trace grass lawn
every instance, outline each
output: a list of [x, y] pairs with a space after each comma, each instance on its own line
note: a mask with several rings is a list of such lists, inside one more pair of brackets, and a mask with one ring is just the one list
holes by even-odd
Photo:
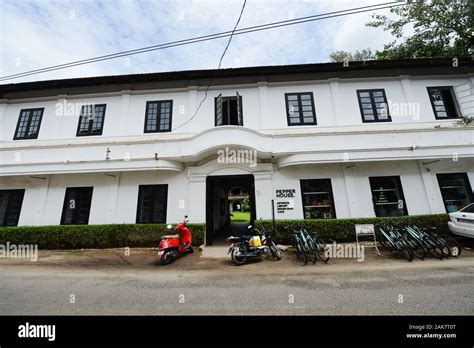
[[250, 221], [250, 212], [248, 212], [234, 211], [233, 213], [232, 211], [231, 221]]

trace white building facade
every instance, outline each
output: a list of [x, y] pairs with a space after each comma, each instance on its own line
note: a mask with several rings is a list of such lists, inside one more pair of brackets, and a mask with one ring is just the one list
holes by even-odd
[[421, 60], [356, 62], [345, 65], [337, 63], [210, 70], [100, 77], [0, 85], [0, 225], [110, 224], [115, 223], [175, 223], [188, 214], [191, 222], [207, 224], [208, 238], [225, 225], [228, 215], [226, 196], [233, 187], [241, 187], [250, 193], [253, 218], [271, 219], [273, 202], [275, 219], [348, 218], [446, 213], [473, 202], [474, 170], [474, 129], [456, 124], [462, 117], [474, 117], [474, 64], [469, 60]]

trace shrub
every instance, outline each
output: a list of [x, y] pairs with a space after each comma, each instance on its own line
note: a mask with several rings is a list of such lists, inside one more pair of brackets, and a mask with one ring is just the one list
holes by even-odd
[[[328, 242], [332, 241], [341, 242], [350, 242], [355, 241], [355, 224], [374, 224], [376, 228], [383, 222], [396, 226], [401, 227], [408, 222], [412, 223], [420, 227], [436, 227], [439, 232], [448, 233], [448, 228], [447, 226], [448, 218], [447, 214], [438, 214], [434, 215], [421, 215], [397, 217], [371, 218], [330, 219], [279, 220], [276, 220], [276, 231], [271, 235], [278, 243], [285, 244], [291, 244], [291, 233], [294, 228], [285, 229], [286, 226], [290, 226], [301, 225], [309, 231], [317, 232], [322, 238]], [[263, 226], [266, 231], [272, 231], [272, 220], [256, 220], [254, 225], [258, 228]]]
[[[69, 225], [35, 226], [4, 227], [0, 228], [0, 245], [10, 241], [10, 244], [37, 244], [40, 249], [66, 249], [99, 248], [136, 247], [157, 247], [161, 236], [170, 233], [165, 224], [109, 224], [105, 225]], [[205, 230], [204, 224], [187, 224], [193, 236], [193, 245], [200, 245], [203, 243]]]

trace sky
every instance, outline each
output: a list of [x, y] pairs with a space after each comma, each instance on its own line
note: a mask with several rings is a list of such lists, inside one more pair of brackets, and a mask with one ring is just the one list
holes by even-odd
[[[224, 31], [232, 30], [239, 15], [243, 0], [104, 0], [100, 1], [86, 0], [0, 0], [0, 76], [4, 76], [72, 61]], [[328, 62], [331, 52], [338, 50], [354, 51], [369, 48], [375, 51], [391, 40], [391, 35], [379, 28], [371, 28], [364, 25], [370, 21], [371, 13], [362, 13], [279, 28], [260, 32], [234, 36], [222, 64], [223, 68], [253, 66]], [[6, 83], [65, 78], [216, 68], [229, 38], [216, 40], [140, 54], [1, 82]], [[248, 0], [238, 28], [368, 5], [388, 2], [388, 0]], [[388, 10], [380, 10], [379, 14], [389, 14]]]

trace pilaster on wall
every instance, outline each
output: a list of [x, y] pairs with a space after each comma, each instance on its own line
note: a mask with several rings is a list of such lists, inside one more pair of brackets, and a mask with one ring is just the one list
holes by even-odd
[[272, 219], [272, 214], [271, 199], [274, 199], [273, 191], [272, 172], [254, 172], [255, 188], [256, 215], [257, 219]]
[[[7, 100], [5, 99], [0, 99], [0, 124], [4, 125], [4, 116], [6, 112], [7, 102]], [[0, 141], [5, 140], [3, 132], [0, 132]]]
[[429, 213], [432, 214], [436, 212], [435, 199], [435, 198], [432, 193], [434, 192], [435, 188], [432, 175], [428, 168], [421, 163], [423, 162], [419, 160], [417, 161], [422, 180], [425, 194], [429, 209]]
[[339, 78], [331, 78], [329, 80], [331, 95], [331, 102], [333, 114], [334, 115], [335, 125], [339, 125], [339, 120], [341, 116], [339, 105], [337, 101], [341, 100], [340, 97], [339, 82]]
[[130, 100], [131, 91], [129, 90], [125, 90], [121, 91], [121, 93], [122, 98], [121, 99], [120, 120], [120, 134], [128, 134], [127, 130], [128, 128], [128, 119]]
[[347, 202], [348, 208], [350, 215], [351, 218], [357, 217], [356, 206], [356, 200], [353, 193], [352, 192], [351, 187], [354, 187], [355, 183], [353, 177], [353, 173], [352, 169], [348, 168], [347, 169], [347, 164], [343, 163], [341, 165], [342, 170], [346, 196], [347, 198]]
[[268, 120], [263, 120], [263, 119], [267, 114], [267, 87], [268, 83], [266, 82], [260, 82], [256, 85], [258, 86], [259, 104], [259, 110], [260, 114], [258, 118], [257, 129], [262, 129], [262, 124], [266, 124]]
[[206, 223], [206, 179], [207, 175], [203, 174], [193, 174], [188, 176], [189, 194], [188, 193], [189, 201], [185, 203], [188, 207], [188, 213], [190, 220], [194, 223]]

